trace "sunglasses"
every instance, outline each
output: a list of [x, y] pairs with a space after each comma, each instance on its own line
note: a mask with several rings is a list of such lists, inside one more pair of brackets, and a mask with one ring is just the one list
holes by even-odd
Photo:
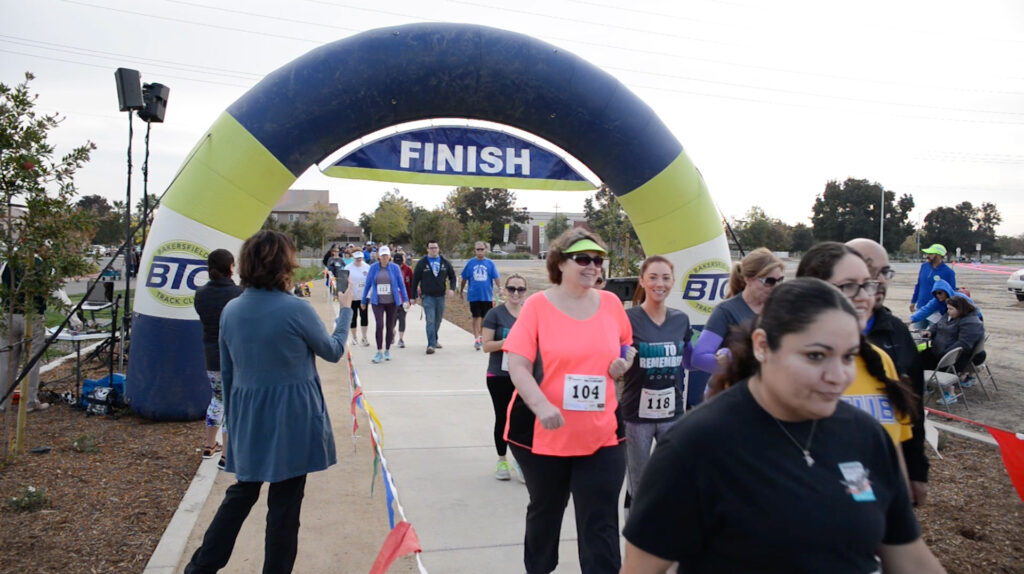
[[785, 277], [777, 277], [779, 278], [771, 277], [760, 277], [756, 279], [767, 287], [772, 288], [778, 284], [784, 281]]
[[475, 251], [485, 251], [485, 248], [475, 248]]
[[599, 267], [603, 266], [604, 258], [600, 256], [591, 256], [584, 253], [571, 255], [571, 259], [581, 266], [586, 267], [592, 263]]
[[508, 287], [507, 285], [506, 289], [510, 294], [513, 293], [519, 293], [523, 294], [527, 291], [527, 287]]
[[881, 282], [872, 280], [862, 284], [858, 284], [853, 282], [837, 285], [836, 286], [844, 295], [850, 298], [856, 297], [862, 289], [868, 296], [874, 296], [877, 292]]

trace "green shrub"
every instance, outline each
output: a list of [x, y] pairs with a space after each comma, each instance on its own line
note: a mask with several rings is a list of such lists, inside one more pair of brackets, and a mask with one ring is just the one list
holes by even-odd
[[18, 496], [12, 496], [8, 501], [9, 508], [15, 512], [33, 512], [50, 507], [50, 501], [47, 496], [45, 488], [38, 488], [31, 486], [25, 486]]

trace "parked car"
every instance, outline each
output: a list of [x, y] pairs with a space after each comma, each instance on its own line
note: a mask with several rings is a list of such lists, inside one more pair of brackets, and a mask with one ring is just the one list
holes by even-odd
[[1009, 291], [1015, 293], [1018, 301], [1024, 301], [1024, 269], [1019, 269], [1012, 274], [1007, 281], [1007, 287]]
[[505, 251], [498, 249], [496, 249], [489, 252], [493, 255], [502, 256], [506, 255]]

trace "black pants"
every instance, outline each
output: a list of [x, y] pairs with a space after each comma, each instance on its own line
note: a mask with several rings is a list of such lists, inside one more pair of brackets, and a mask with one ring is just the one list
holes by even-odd
[[[214, 574], [228, 563], [240, 529], [259, 496], [262, 482], [237, 482], [226, 490], [225, 497], [204, 536], [202, 544], [195, 552], [185, 570], [185, 574]], [[268, 506], [263, 574], [287, 574], [291, 572], [296, 558], [300, 514], [306, 479], [306, 474], [301, 476], [270, 484], [268, 496]]]
[[530, 450], [511, 444], [513, 453], [523, 472], [530, 498], [526, 519], [524, 563], [527, 574], [548, 574], [557, 568], [560, 528], [570, 494], [573, 498], [577, 528], [580, 567], [583, 574], [616, 574], [622, 566], [619, 546], [618, 501], [625, 475], [625, 447], [621, 444], [600, 449], [592, 455], [576, 457], [559, 457], [533, 454]]
[[397, 331], [400, 333], [404, 333], [406, 329], [406, 321], [407, 311], [402, 305], [398, 305], [396, 309], [397, 319]]
[[507, 410], [515, 388], [509, 376], [503, 375], [486, 377], [488, 391], [491, 397], [495, 416], [495, 420], [493, 432], [495, 444], [498, 456], [505, 456], [507, 452], [507, 444], [503, 437], [507, 419]]
[[[930, 347], [919, 353], [925, 370], [934, 370], [944, 353], [940, 353], [935, 349]], [[971, 355], [962, 351], [955, 362], [954, 367], [958, 373], [966, 372], [968, 363], [971, 359]], [[982, 351], [974, 360], [974, 364], [983, 364], [986, 358], [986, 352]]]
[[[357, 325], [357, 317], [361, 322], [361, 326], [366, 327], [368, 324], [368, 311], [366, 307], [362, 306], [360, 301], [356, 300], [352, 300], [351, 307], [353, 310], [352, 319], [350, 325], [350, 329], [355, 329]], [[355, 335], [354, 331], [352, 335]]]

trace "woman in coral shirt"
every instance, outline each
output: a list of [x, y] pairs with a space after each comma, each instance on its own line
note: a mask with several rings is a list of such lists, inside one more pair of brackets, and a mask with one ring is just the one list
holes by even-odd
[[516, 390], [510, 405], [505, 437], [522, 469], [530, 497], [526, 521], [524, 560], [527, 573], [549, 573], [557, 567], [560, 527], [569, 496], [573, 497], [578, 532], [580, 565], [583, 573], [616, 573], [621, 565], [617, 504], [625, 473], [624, 430], [613, 381], [625, 373], [634, 356], [631, 326], [619, 299], [610, 292], [594, 289], [606, 251], [599, 237], [579, 228], [566, 231], [550, 246], [546, 264], [553, 287], [529, 297], [502, 348], [509, 353], [509, 372]]

